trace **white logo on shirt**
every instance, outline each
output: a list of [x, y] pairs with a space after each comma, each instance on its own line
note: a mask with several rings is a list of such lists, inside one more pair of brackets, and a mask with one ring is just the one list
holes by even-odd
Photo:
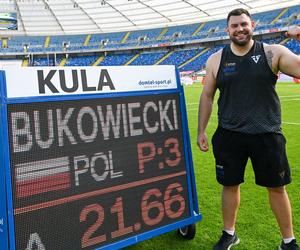
[[220, 165], [216, 165], [216, 168], [223, 169], [224, 167]]
[[260, 59], [261, 55], [257, 55], [255, 56], [256, 55], [252, 56], [251, 57], [255, 63], [258, 63], [259, 59]]

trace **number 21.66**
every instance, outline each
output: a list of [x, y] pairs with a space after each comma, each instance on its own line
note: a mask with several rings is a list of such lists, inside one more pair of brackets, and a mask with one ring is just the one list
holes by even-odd
[[[173, 183], [169, 185], [163, 193], [157, 188], [148, 189], [144, 194], [140, 203], [139, 201], [143, 223], [149, 226], [154, 226], [161, 222], [165, 216], [171, 219], [179, 218], [183, 214], [186, 205], [184, 197], [181, 195], [183, 188], [180, 183]], [[82, 223], [86, 221], [89, 214], [96, 214], [96, 221], [91, 225], [88, 228], [83, 234], [81, 241], [82, 248], [106, 242], [109, 234], [108, 233], [95, 236], [96, 231], [101, 227], [106, 217], [104, 208], [100, 204], [96, 203], [85, 206], [80, 213], [80, 222]], [[125, 226], [123, 203], [122, 197], [117, 197], [114, 204], [110, 207], [110, 214], [116, 214], [118, 227], [117, 230], [111, 232], [109, 237], [115, 238], [141, 230], [142, 225], [139, 221], [134, 224], [135, 225]]]

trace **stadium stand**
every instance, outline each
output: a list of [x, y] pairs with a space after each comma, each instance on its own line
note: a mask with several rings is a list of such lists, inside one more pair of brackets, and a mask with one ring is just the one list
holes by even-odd
[[167, 54], [167, 51], [163, 52], [144, 52], [139, 55], [130, 65], [153, 65], [160, 59]]
[[63, 66], [87, 66], [92, 65], [92, 63], [96, 61], [98, 57], [99, 56], [93, 55], [89, 55], [91, 56], [85, 55], [73, 55], [71, 54], [66, 61], [65, 65]]
[[[162, 28], [139, 30], [127, 32], [121, 32], [94, 34], [68, 35], [44, 36], [12, 36], [5, 39], [1, 39], [1, 48], [0, 55], [5, 56], [15, 55], [25, 60], [23, 65], [36, 66], [82, 66], [95, 65], [99, 66], [122, 65], [140, 65], [169, 64], [176, 65], [181, 71], [200, 70], [204, 68], [205, 62], [210, 55], [222, 47], [227, 39], [227, 33], [225, 32], [226, 20], [222, 19], [208, 22], [198, 23]], [[295, 53], [300, 54], [299, 44], [290, 39], [286, 39], [283, 34], [287, 25], [294, 25], [300, 23], [300, 5], [261, 13], [256, 13], [252, 15], [256, 23], [255, 34], [259, 40], [269, 44], [277, 43], [281, 43]]]
[[295, 53], [295, 54], [299, 54], [300, 56], [300, 47], [299, 43], [294, 42], [293, 40], [290, 40], [286, 42], [285, 45], [285, 46]]
[[104, 59], [98, 66], [113, 66], [113, 65], [117, 66], [121, 65], [125, 65], [127, 61], [128, 61], [135, 55], [131, 53], [121, 53], [119, 54], [110, 54], [106, 55]]
[[193, 57], [197, 54], [201, 52], [204, 48], [199, 48], [201, 49], [191, 49], [174, 51], [174, 53], [160, 63], [160, 64], [164, 64], [175, 65], [178, 67], [185, 62]]
[[187, 63], [181, 65], [179, 68], [182, 71], [194, 71], [203, 70], [205, 66], [206, 61], [210, 55], [214, 53], [220, 49], [224, 45], [218, 45], [220, 46], [215, 46], [211, 48], [207, 48], [207, 49], [202, 51], [203, 53], [200, 52], [201, 54], [192, 58], [194, 60], [188, 60]]

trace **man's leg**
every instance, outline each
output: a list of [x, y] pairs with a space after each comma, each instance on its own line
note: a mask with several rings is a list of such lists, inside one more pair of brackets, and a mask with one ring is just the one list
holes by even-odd
[[286, 191], [284, 186], [280, 187], [272, 188], [267, 188], [269, 193], [269, 200], [271, 208], [275, 216], [279, 226], [283, 238], [289, 238], [294, 237], [293, 231], [291, 207], [287, 192]]
[[236, 218], [240, 203], [240, 187], [241, 186], [238, 185], [234, 186], [223, 186], [222, 199], [222, 209], [224, 228], [226, 230], [234, 230], [235, 228]]
[[235, 224], [238, 210], [240, 202], [240, 190], [239, 185], [234, 185], [236, 186], [223, 186], [222, 197], [222, 209], [224, 228], [223, 232], [221, 237], [214, 247], [213, 250], [227, 250], [231, 248], [231, 246], [239, 244], [240, 241], [235, 232]]

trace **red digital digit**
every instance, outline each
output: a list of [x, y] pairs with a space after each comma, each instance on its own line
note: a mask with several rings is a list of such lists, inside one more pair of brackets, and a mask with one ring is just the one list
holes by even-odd
[[181, 153], [179, 149], [179, 145], [178, 140], [177, 138], [170, 138], [165, 141], [165, 147], [169, 147], [169, 153], [174, 154], [175, 154], [175, 158], [173, 159], [171, 159], [168, 157], [165, 158], [165, 161], [168, 166], [173, 167], [178, 166], [178, 165], [181, 160]]
[[[172, 219], [180, 217], [183, 213], [185, 209], [185, 200], [180, 194], [176, 194], [171, 196], [171, 193], [175, 190], [179, 193], [183, 191], [181, 184], [177, 183], [173, 183], [168, 186], [165, 193], [164, 198], [165, 211], [167, 216]], [[173, 203], [178, 203], [179, 207], [176, 211], [173, 211], [171, 207]]]
[[144, 171], [145, 163], [153, 160], [156, 154], [154, 142], [144, 142], [142, 143], [138, 143], [137, 145], [138, 155], [139, 173], [144, 173]]
[[133, 232], [133, 228], [132, 226], [128, 227], [125, 227], [124, 222], [124, 215], [123, 206], [122, 197], [118, 197], [116, 200], [115, 204], [111, 207], [111, 213], [117, 213], [118, 221], [118, 230], [115, 231], [111, 233], [111, 237], [113, 238], [121, 236]]
[[92, 213], [96, 213], [97, 215], [97, 219], [94, 224], [91, 225], [83, 235], [82, 239], [81, 240], [82, 248], [83, 248], [97, 244], [106, 241], [106, 235], [102, 235], [94, 237], [92, 237], [92, 236], [101, 226], [104, 220], [104, 210], [102, 206], [98, 204], [92, 204], [87, 206], [81, 211], [80, 216], [80, 222], [82, 222], [86, 221], [88, 214]]
[[[151, 189], [147, 191], [146, 191], [142, 199], [141, 205], [142, 217], [145, 223], [148, 225], [152, 226], [158, 223], [163, 219], [164, 213], [164, 207], [162, 203], [158, 201], [156, 201], [148, 202], [148, 201], [151, 196], [156, 196], [154, 197], [159, 198], [163, 195], [162, 194], [159, 189]], [[152, 218], [151, 218], [149, 214], [151, 209], [152, 210], [154, 209], [158, 210], [158, 213], [156, 217]]]

